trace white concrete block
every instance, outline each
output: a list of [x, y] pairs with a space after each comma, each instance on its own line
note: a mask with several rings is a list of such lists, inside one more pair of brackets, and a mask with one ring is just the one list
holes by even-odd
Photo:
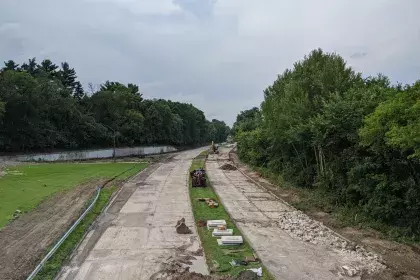
[[243, 239], [242, 236], [222, 236], [221, 239], [220, 239], [223, 244], [241, 244], [243, 243]]
[[224, 236], [232, 236], [233, 234], [233, 229], [228, 229], [224, 230], [214, 229], [213, 233], [212, 234], [213, 237]]
[[217, 239], [217, 242], [219, 246], [238, 246], [242, 244], [228, 243], [224, 243], [220, 240], [222, 239]]
[[224, 220], [208, 220], [207, 223], [207, 228], [209, 229], [213, 228], [217, 228], [217, 226], [224, 225], [222, 226], [226, 226], [226, 221]]

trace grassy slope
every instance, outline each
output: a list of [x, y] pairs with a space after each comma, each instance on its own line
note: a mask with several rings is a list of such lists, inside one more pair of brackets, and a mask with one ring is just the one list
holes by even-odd
[[[234, 276], [238, 275], [242, 270], [254, 267], [261, 267], [261, 264], [251, 265], [246, 266], [232, 267], [229, 262], [233, 259], [243, 259], [247, 256], [252, 256], [253, 251], [250, 245], [246, 242], [240, 246], [227, 248], [218, 246], [216, 239], [206, 227], [198, 227], [198, 233], [200, 237], [209, 267], [214, 269], [217, 274], [228, 274]], [[202, 220], [217, 220], [222, 219], [226, 220], [228, 228], [229, 228], [234, 230], [234, 235], [242, 235], [233, 222], [222, 204], [220, 203], [218, 208], [209, 208], [205, 202], [199, 202], [197, 198], [214, 198], [220, 202], [209, 181], [208, 179], [208, 187], [204, 188], [190, 188], [190, 194], [195, 221]], [[202, 153], [198, 158], [194, 159], [190, 170], [196, 169], [205, 165], [204, 154]], [[260, 279], [274, 279], [263, 266], [263, 277]], [[236, 252], [228, 252], [230, 251], [238, 251]]]
[[28, 211], [34, 208], [45, 198], [59, 191], [65, 190], [69, 189], [89, 180], [103, 178], [111, 178], [128, 169], [136, 167], [123, 175], [128, 176], [136, 173], [145, 167], [147, 163], [97, 163], [89, 164], [67, 163], [57, 163], [55, 164], [34, 164], [20, 165], [6, 169], [7, 174], [0, 178], [0, 228], [4, 226], [11, 219], [14, 212], [18, 209], [24, 212]]

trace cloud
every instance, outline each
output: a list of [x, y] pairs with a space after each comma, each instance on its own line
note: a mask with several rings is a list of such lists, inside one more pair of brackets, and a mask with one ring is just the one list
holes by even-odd
[[231, 124], [239, 111], [256, 106], [263, 100], [263, 90], [275, 80], [276, 76], [313, 49], [320, 47], [327, 51], [334, 51], [342, 55], [354, 69], [370, 76], [382, 71], [394, 81], [411, 82], [420, 77], [420, 22], [417, 16], [420, 4], [417, 0], [407, 0], [402, 3], [392, 0], [363, 1], [359, 0], [324, 0], [320, 1], [302, 0], [291, 1], [271, 0], [105, 0], [79, 0], [67, 1], [45, 0], [2, 0], [0, 4], [0, 58], [4, 60], [15, 59], [19, 64], [31, 57], [49, 58], [56, 62], [67, 61], [75, 68], [80, 79], [86, 85], [90, 82], [97, 84], [109, 79], [137, 83], [147, 98], [165, 98], [192, 103], [204, 111], [208, 118], [218, 117]]

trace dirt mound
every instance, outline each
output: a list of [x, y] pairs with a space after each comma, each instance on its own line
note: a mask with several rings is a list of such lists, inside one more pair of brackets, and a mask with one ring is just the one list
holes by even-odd
[[220, 169], [225, 170], [230, 170], [234, 171], [232, 170], [237, 170], [237, 168], [235, 166], [228, 163], [225, 164], [220, 167]]
[[176, 232], [179, 234], [190, 234], [193, 232], [186, 226], [185, 221], [185, 220], [183, 217], [182, 219], [178, 221], [176, 227], [175, 225], [176, 229]]

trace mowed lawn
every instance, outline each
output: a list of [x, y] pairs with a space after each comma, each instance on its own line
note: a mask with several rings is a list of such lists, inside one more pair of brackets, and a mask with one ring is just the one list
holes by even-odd
[[27, 164], [6, 168], [6, 175], [0, 177], [0, 228], [6, 225], [17, 209], [23, 212], [27, 212], [35, 207], [45, 198], [59, 191], [70, 189], [85, 182], [91, 182], [95, 185], [95, 179], [109, 179], [114, 177], [125, 171], [127, 171], [118, 177], [118, 179], [123, 179], [133, 175], [146, 167], [147, 163], [54, 163], [49, 164]]

